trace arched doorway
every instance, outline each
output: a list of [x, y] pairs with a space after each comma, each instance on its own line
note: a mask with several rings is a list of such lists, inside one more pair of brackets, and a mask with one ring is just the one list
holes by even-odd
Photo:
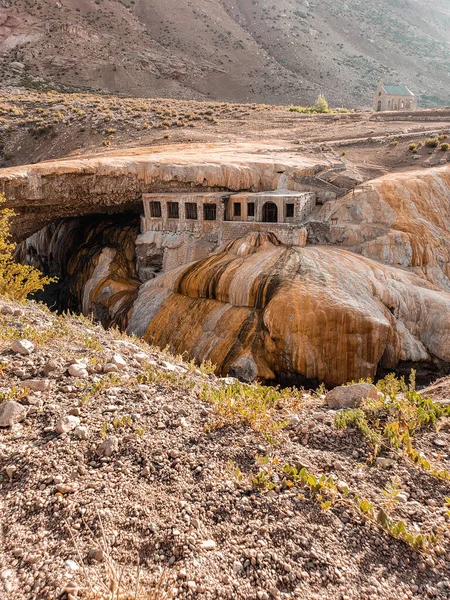
[[377, 110], [378, 112], [381, 111], [382, 105], [381, 99], [380, 101], [379, 99], [377, 106]]
[[278, 209], [276, 204], [272, 202], [266, 202], [263, 206], [263, 222], [269, 222], [274, 223], [278, 222]]

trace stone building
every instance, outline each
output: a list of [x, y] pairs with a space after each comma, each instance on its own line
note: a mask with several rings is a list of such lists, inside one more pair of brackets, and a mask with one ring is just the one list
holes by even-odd
[[141, 229], [143, 233], [151, 231], [160, 231], [176, 233], [189, 232], [195, 234], [206, 234], [215, 233], [219, 244], [229, 241], [253, 231], [273, 231], [283, 243], [294, 245], [302, 245], [304, 228], [301, 226], [316, 205], [316, 192], [300, 192], [285, 190], [277, 190], [268, 192], [228, 194], [230, 193], [191, 193], [143, 194], [144, 212]]
[[143, 194], [144, 213], [141, 219], [141, 234], [136, 241], [137, 268], [142, 281], [150, 279], [159, 273], [168, 271], [185, 264], [208, 256], [223, 244], [254, 232], [272, 232], [283, 245], [305, 247], [307, 240], [307, 230], [303, 225], [317, 204], [317, 192], [302, 192], [286, 190], [275, 190], [266, 192], [254, 193], [244, 192], [231, 194], [226, 192], [214, 193], [173, 193]]
[[387, 111], [416, 110], [417, 108], [417, 103], [415, 99], [415, 95], [405, 86], [399, 85], [388, 85], [380, 82], [374, 96], [373, 105], [373, 110], [377, 112]]

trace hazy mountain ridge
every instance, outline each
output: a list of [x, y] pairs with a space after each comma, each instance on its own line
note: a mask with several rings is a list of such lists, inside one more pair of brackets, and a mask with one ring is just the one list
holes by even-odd
[[319, 92], [325, 93], [334, 104], [370, 106], [373, 88], [379, 78], [404, 83], [417, 93], [423, 106], [449, 104], [450, 80], [450, 8], [444, 0], [379, 0], [376, 6], [357, 0], [322, 0], [315, 3], [304, 0], [225, 0], [167, 0], [163, 3], [153, 0], [42, 0], [38, 4], [29, 0], [1, 0], [0, 5], [0, 44], [2, 80], [7, 83], [22, 83], [34, 87], [63, 84], [142, 96], [165, 96], [279, 103], [305, 103], [313, 101]]

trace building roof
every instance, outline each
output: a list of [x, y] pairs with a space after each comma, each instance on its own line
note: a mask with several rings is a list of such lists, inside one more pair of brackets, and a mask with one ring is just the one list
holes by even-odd
[[390, 95], [395, 95], [414, 96], [414, 95], [406, 86], [398, 85], [389, 85], [383, 84], [383, 87], [386, 93]]

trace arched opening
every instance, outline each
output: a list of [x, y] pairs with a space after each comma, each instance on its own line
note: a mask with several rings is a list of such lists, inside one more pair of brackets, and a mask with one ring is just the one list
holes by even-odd
[[278, 209], [276, 204], [272, 202], [266, 202], [263, 206], [263, 222], [269, 222], [274, 223], [278, 222]]
[[389, 100], [388, 103], [388, 110], [390, 111], [392, 107], [391, 102], [391, 100]]
[[377, 106], [377, 111], [380, 112], [382, 107], [382, 103], [381, 100], [379, 100]]

